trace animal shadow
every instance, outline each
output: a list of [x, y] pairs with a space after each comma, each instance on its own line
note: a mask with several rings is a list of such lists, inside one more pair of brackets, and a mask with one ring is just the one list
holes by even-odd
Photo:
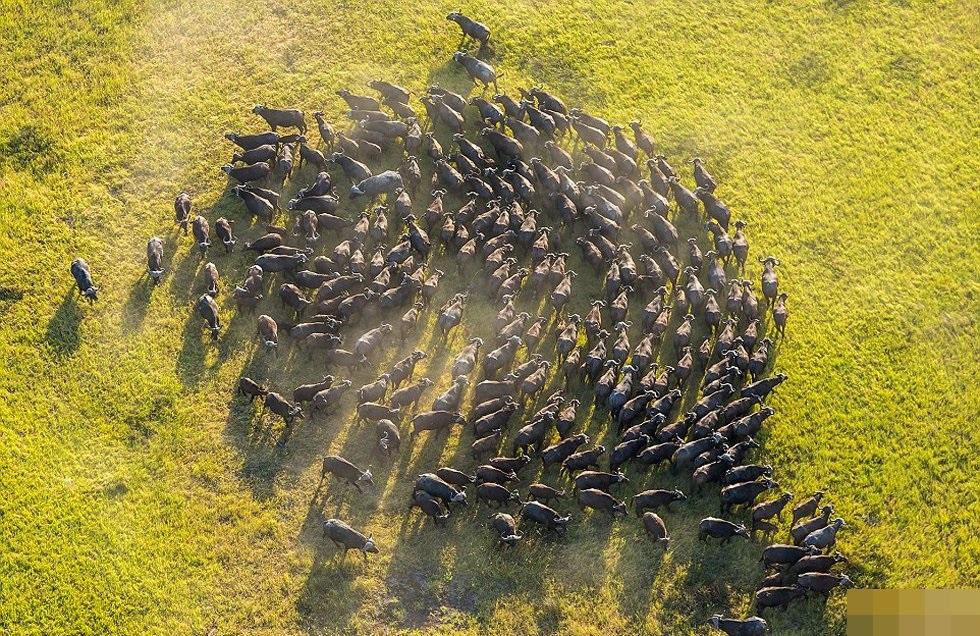
[[81, 310], [78, 306], [74, 286], [65, 295], [58, 309], [49, 321], [45, 337], [46, 342], [59, 358], [73, 355], [77, 350], [81, 341], [79, 330], [81, 319]]
[[123, 307], [122, 328], [125, 333], [132, 333], [138, 330], [146, 317], [154, 286], [151, 279], [144, 276], [133, 286]]

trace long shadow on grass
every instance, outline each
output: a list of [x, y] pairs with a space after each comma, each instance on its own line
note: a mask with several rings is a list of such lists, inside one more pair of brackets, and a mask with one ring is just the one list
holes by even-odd
[[49, 321], [45, 335], [45, 341], [52, 350], [59, 358], [72, 356], [77, 350], [81, 341], [79, 331], [81, 320], [81, 310], [78, 303], [75, 287], [73, 285], [67, 292], [57, 310]]
[[122, 315], [122, 329], [125, 334], [134, 333], [140, 329], [147, 313], [150, 301], [155, 286], [149, 276], [142, 276], [131, 289], [126, 301], [123, 306]]
[[326, 539], [315, 548], [313, 564], [296, 604], [304, 628], [311, 633], [322, 633], [323, 628], [328, 625], [334, 633], [345, 633], [350, 627], [355, 613], [363, 603], [363, 596], [354, 592], [355, 578], [360, 575], [364, 567], [360, 554], [355, 550], [345, 556], [342, 550], [337, 550], [330, 541]]
[[[249, 485], [255, 497], [262, 500], [274, 495], [278, 487], [288, 487], [311, 465], [320, 459], [333, 438], [342, 430], [350, 415], [349, 402], [344, 402], [332, 410], [317, 411], [309, 404], [303, 404], [303, 414], [287, 427], [282, 418], [264, 409], [258, 399], [251, 405], [246, 398], [235, 395], [229, 404], [229, 412], [225, 436], [244, 458], [242, 477]], [[260, 382], [268, 382], [270, 389], [291, 400], [293, 386], [319, 378], [308, 377], [313, 373], [306, 369], [299, 372], [295, 370], [284, 378], [283, 360], [288, 360], [291, 354], [287, 344], [282, 343], [279, 357], [257, 348], [242, 374]]]

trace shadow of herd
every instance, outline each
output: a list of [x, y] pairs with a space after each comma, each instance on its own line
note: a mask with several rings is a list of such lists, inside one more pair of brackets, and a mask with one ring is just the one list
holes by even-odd
[[[699, 541], [773, 536], [778, 518], [794, 496], [777, 492], [771, 466], [747, 462], [763, 423], [775, 412], [764, 401], [787, 376], [767, 375], [775, 339], [782, 336], [787, 320], [786, 293], [778, 293], [777, 258], [762, 257], [761, 303], [752, 280], [727, 277], [726, 264], [744, 272], [749, 249], [744, 226], [716, 194], [717, 182], [700, 159], [693, 159], [694, 190], [688, 188], [637, 121], [624, 128], [587, 113], [538, 88], [472, 100], [433, 85], [421, 97], [423, 116], [410, 104], [410, 91], [385, 81], [371, 81], [378, 97], [337, 91], [349, 107], [350, 128], [333, 127], [317, 112], [318, 143], [308, 132], [303, 112], [256, 106], [253, 110], [272, 130], [253, 134], [228, 133], [225, 137], [239, 149], [224, 169], [247, 212], [261, 220], [266, 232], [243, 246], [258, 256], [232, 294], [239, 311], [252, 311], [264, 297], [271, 277], [281, 273], [280, 301], [295, 311], [297, 323], [259, 316], [256, 329], [263, 345], [273, 351], [284, 333], [326, 366], [353, 370], [365, 365], [396, 329], [389, 321], [345, 335], [369, 317], [402, 313], [396, 324], [402, 342], [416, 329], [446, 275], [429, 264], [434, 238], [470, 282], [438, 310], [437, 326], [445, 336], [461, 323], [471, 294], [483, 293], [500, 307], [492, 326], [495, 342], [472, 338], [451, 361], [451, 386], [411, 419], [411, 435], [463, 425], [473, 430], [472, 458], [484, 458], [472, 472], [446, 466], [417, 476], [411, 503], [440, 525], [472, 496], [497, 508], [516, 503], [522, 524], [562, 536], [571, 517], [550, 506], [572, 495], [545, 483], [528, 484], [525, 497], [510, 486], [533, 461], [569, 474], [578, 507], [626, 517], [629, 505], [611, 493], [628, 479], [619, 469], [628, 462], [647, 468], [665, 463], [690, 475], [695, 489], [718, 484], [722, 515], [744, 506], [752, 526], [713, 516], [699, 522]], [[754, 597], [757, 612], [851, 584], [831, 568], [847, 559], [832, 549], [843, 522], [818, 492], [793, 506], [789, 543], [770, 544], [761, 554], [768, 575]], [[379, 451], [390, 457], [401, 450], [403, 417], [434, 383], [427, 378], [412, 382], [414, 366], [427, 354], [415, 351], [357, 390], [357, 418], [374, 423]], [[328, 375], [285, 396], [243, 376], [237, 389], [286, 421], [282, 444], [305, 403], [319, 411], [333, 409], [353, 383]], [[593, 389], [596, 417], [609, 415], [619, 434], [619, 442], [609, 450], [575, 429], [580, 399], [567, 399], [562, 388], [542, 398], [551, 370]], [[451, 14], [464, 35], [454, 59], [476, 83], [496, 86], [496, 71], [479, 56], [489, 47], [490, 29], [458, 13]], [[634, 494], [630, 504], [651, 539], [669, 548], [669, 531], [656, 511], [687, 499], [682, 491], [650, 489]], [[585, 316], [565, 313], [577, 273], [566, 266], [572, 241], [603, 284]], [[176, 223], [194, 238], [203, 258], [212, 244], [209, 219], [192, 213], [192, 197], [182, 192], [175, 200]], [[194, 307], [215, 339], [220, 333], [218, 268], [210, 261], [203, 269], [205, 290]], [[374, 540], [337, 518], [324, 522], [324, 536], [339, 548], [378, 553]], [[372, 473], [337, 455], [323, 458], [322, 473], [355, 486], [373, 485]], [[730, 635], [767, 633], [767, 621], [756, 616], [741, 620], [714, 615], [708, 623]], [[488, 519], [500, 545], [515, 546], [524, 538], [514, 517], [500, 510]], [[308, 162], [319, 174], [283, 206], [278, 193], [287, 178]], [[348, 198], [385, 202], [353, 219], [343, 215], [337, 179], [350, 181]], [[147, 274], [157, 283], [164, 274], [164, 241], [154, 236], [147, 244]], [[86, 262], [77, 258], [70, 267], [80, 293], [93, 302], [98, 293]], [[555, 315], [535, 319], [515, 307], [515, 299], [538, 304], [544, 295]], [[228, 253], [237, 244], [232, 220], [218, 218], [213, 229]], [[424, 212], [413, 200], [424, 183], [422, 163], [430, 163], [431, 196]], [[683, 393], [694, 386], [698, 398], [686, 413], [678, 414]], [[327, 233], [341, 238], [331, 250], [313, 256]], [[286, 208], [293, 229], [274, 225], [276, 211]], [[662, 346], [677, 360], [673, 365], [656, 364]], [[460, 406], [474, 376], [472, 403], [465, 415]], [[768, 310], [776, 333], [767, 338], [761, 319]], [[461, 49], [468, 38], [481, 44], [476, 57]], [[528, 404], [544, 404], [532, 414], [514, 417]], [[395, 156], [398, 166], [383, 171], [377, 165]], [[639, 334], [627, 316], [637, 306]], [[694, 236], [683, 237], [677, 227], [694, 227]], [[527, 349], [526, 362], [517, 363], [519, 350]], [[452, 139], [445, 150], [437, 137]]]

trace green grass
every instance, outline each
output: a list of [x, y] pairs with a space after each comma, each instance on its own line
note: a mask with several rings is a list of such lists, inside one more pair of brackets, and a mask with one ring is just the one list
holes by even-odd
[[[232, 385], [246, 367], [287, 389], [322, 372], [288, 356], [268, 360], [255, 349], [252, 318], [235, 317], [226, 297], [221, 301], [228, 330], [217, 347], [208, 344], [191, 310], [197, 259], [171, 226], [173, 195], [186, 187], [209, 217], [242, 212], [222, 196], [226, 183], [218, 168], [232, 151], [220, 132], [260, 127], [248, 108], [258, 101], [342, 113], [333, 90], [382, 76], [418, 90], [434, 80], [461, 91], [468, 83], [447, 61], [459, 37], [443, 14], [457, 7], [491, 24], [504, 89], [536, 83], [613, 120], [641, 119], [676, 163], [697, 153], [708, 161], [737, 217], [748, 219], [753, 255], [776, 254], [792, 314], [776, 365], [791, 376], [775, 397], [761, 457], [775, 466], [780, 484], [800, 494], [823, 486], [849, 525], [839, 541], [862, 587], [977, 587], [980, 582], [978, 389], [977, 181], [978, 19], [971, 2], [796, 0], [529, 3], [247, 2], [7, 2], [0, 9], [0, 358], [0, 522], [0, 631], [13, 634], [202, 633], [215, 622], [221, 634], [448, 633], [703, 634], [702, 620], [714, 611], [744, 612], [759, 578], [758, 544], [699, 548], [693, 536], [697, 520], [717, 505], [709, 495], [666, 517], [675, 542], [666, 556], [647, 543], [634, 520], [579, 519], [564, 541], [534, 540], [505, 555], [492, 551], [482, 506], [436, 531], [406, 511], [411, 476], [456, 456], [471, 437], [422, 438], [389, 469], [375, 462], [381, 492], [359, 501], [332, 483], [317, 491], [319, 455], [336, 450], [367, 464], [373, 432], [350, 424], [350, 404], [333, 416], [303, 423], [283, 454], [270, 446], [277, 426], [232, 397]], [[365, 565], [356, 557], [339, 564], [320, 539], [316, 521], [336, 514], [372, 531], [383, 553]], [[838, 595], [825, 607], [812, 600], [772, 619], [778, 633], [844, 633], [844, 602]], [[66, 267], [74, 255], [85, 255], [102, 287], [98, 305], [76, 302]], [[171, 270], [161, 287], [150, 289], [143, 277], [145, 240], [154, 233], [166, 237]], [[446, 349], [483, 330], [485, 311], [476, 306]], [[247, 259], [214, 255], [227, 283], [236, 279]], [[423, 332], [434, 377], [449, 354], [433, 344]], [[674, 483], [657, 472], [649, 483]]]

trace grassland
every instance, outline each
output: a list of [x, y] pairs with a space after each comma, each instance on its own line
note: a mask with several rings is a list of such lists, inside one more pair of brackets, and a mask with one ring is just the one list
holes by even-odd
[[[978, 423], [980, 357], [978, 283], [978, 16], [972, 2], [764, 0], [534, 3], [240, 2], [10, 2], [0, 7], [0, 357], [0, 523], [0, 632], [15, 634], [195, 634], [216, 623], [220, 634], [449, 633], [697, 634], [704, 616], [718, 609], [744, 611], [757, 578], [758, 545], [698, 549], [691, 529], [715, 501], [708, 496], [667, 517], [676, 543], [666, 556], [642, 540], [636, 524], [583, 520], [564, 541], [535, 541], [507, 555], [495, 554], [477, 511], [436, 532], [405, 512], [408, 477], [456, 454], [459, 438], [421, 440], [390, 469], [378, 467], [380, 494], [358, 501], [331, 484], [318, 490], [318, 456], [338, 449], [363, 463], [369, 459], [370, 430], [351, 428], [347, 412], [303, 424], [282, 454], [268, 441], [271, 420], [259, 421], [230, 391], [242, 369], [269, 376], [284, 389], [321, 371], [292, 358], [270, 360], [256, 353], [251, 322], [222, 304], [229, 329], [217, 348], [207, 343], [190, 311], [197, 260], [170, 226], [172, 195], [186, 187], [203, 210], [241, 216], [226, 198], [220, 166], [230, 153], [221, 131], [258, 126], [246, 107], [261, 101], [342, 112], [333, 90], [382, 76], [418, 90], [433, 81], [465, 91], [462, 75], [446, 62], [459, 36], [441, 16], [457, 7], [492, 24], [504, 89], [536, 83], [613, 120], [640, 118], [677, 162], [696, 153], [708, 160], [737, 216], [748, 219], [754, 254], [776, 253], [793, 315], [777, 363], [792, 379], [777, 393], [763, 452], [784, 486], [800, 493], [823, 486], [850, 525], [840, 540], [863, 587], [976, 587], [980, 582]], [[372, 531], [384, 553], [370, 562], [335, 562], [316, 529], [322, 515], [347, 517]], [[778, 633], [843, 633], [843, 602], [836, 598], [825, 609], [813, 600], [773, 620]], [[142, 277], [145, 240], [154, 233], [166, 237], [173, 268], [164, 284], [152, 290]], [[79, 253], [89, 261], [102, 287], [100, 303], [83, 307], [74, 300], [66, 264]], [[481, 331], [478, 310], [445, 348], [422, 332], [432, 374], [467, 334]], [[246, 264], [244, 255], [219, 259], [228, 281]]]

